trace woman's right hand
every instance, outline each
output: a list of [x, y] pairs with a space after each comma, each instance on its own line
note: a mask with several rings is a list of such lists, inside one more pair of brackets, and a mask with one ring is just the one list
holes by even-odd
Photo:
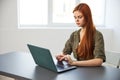
[[62, 61], [65, 60], [65, 55], [64, 54], [60, 54], [56, 56], [56, 58], [58, 61]]

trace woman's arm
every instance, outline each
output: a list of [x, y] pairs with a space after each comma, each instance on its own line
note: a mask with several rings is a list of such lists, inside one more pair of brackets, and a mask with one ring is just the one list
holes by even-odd
[[96, 58], [94, 59], [82, 61], [72, 61], [74, 62], [70, 65], [81, 66], [101, 66], [103, 62], [104, 61], [100, 58]]
[[103, 62], [103, 59], [99, 58], [92, 59], [88, 60], [80, 61], [73, 61], [69, 55], [66, 55], [65, 57], [66, 59], [64, 60], [67, 60], [70, 65], [79, 66], [101, 66]]

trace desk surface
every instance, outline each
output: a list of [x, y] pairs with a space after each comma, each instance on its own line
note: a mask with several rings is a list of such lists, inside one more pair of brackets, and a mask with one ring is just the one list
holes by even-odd
[[0, 74], [8, 76], [17, 78], [19, 80], [120, 80], [120, 69], [114, 68], [108, 66], [94, 67], [79, 67], [76, 69], [68, 71], [61, 73], [57, 73], [44, 68], [40, 67], [35, 64], [33, 59], [30, 53], [13, 52], [9, 53], [0, 55]]

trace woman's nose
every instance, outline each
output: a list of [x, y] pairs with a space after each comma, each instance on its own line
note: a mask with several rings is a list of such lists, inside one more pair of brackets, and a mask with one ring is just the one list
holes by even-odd
[[76, 23], [77, 22], [80, 20], [76, 19]]

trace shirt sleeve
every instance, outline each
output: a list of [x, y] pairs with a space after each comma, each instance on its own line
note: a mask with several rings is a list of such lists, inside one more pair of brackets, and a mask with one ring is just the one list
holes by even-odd
[[63, 50], [63, 54], [71, 54], [72, 52], [72, 47], [73, 43], [72, 45], [74, 35], [74, 31], [70, 36], [70, 38], [66, 41], [65, 46]]
[[99, 58], [103, 59], [103, 62], [107, 61], [106, 60], [105, 52], [104, 47], [104, 41], [103, 36], [101, 32], [96, 32], [95, 39], [95, 43], [94, 56], [95, 58]]

